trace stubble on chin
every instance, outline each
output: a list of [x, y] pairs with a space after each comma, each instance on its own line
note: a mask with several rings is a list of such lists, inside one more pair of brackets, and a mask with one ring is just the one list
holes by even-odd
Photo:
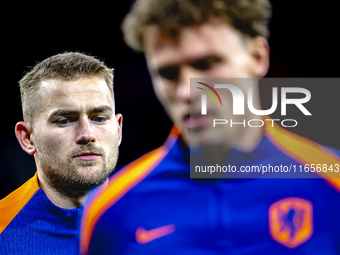
[[[114, 149], [107, 154], [104, 149], [100, 147], [96, 147], [94, 144], [90, 143], [83, 145], [77, 149], [68, 153], [65, 158], [62, 158], [46, 146], [45, 146], [39, 141], [37, 141], [37, 156], [39, 165], [49, 185], [54, 189], [62, 196], [68, 197], [77, 200], [85, 195], [89, 190], [105, 181], [114, 169], [118, 158], [118, 143], [116, 143]], [[74, 156], [90, 151], [91, 151], [101, 155], [98, 159], [91, 161], [86, 161], [75, 159]]]

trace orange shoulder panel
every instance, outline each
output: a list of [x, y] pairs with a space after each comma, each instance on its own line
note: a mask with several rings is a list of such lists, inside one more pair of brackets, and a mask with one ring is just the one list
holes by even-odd
[[[340, 165], [340, 157], [332, 151], [321, 145], [315, 142], [288, 131], [277, 124], [273, 121], [275, 127], [271, 127], [269, 123], [266, 124], [265, 131], [267, 133], [267, 137], [271, 140], [276, 147], [284, 153], [298, 162], [302, 165], [308, 164], [323, 165], [331, 166]], [[314, 172], [326, 180], [332, 186], [340, 192], [340, 172], [330, 171], [322, 172]]]
[[180, 131], [178, 128], [174, 127], [171, 131], [169, 136], [164, 145], [146, 154], [145, 155], [129, 164], [111, 177], [108, 186], [99, 191], [95, 197], [90, 201], [83, 214], [81, 227], [80, 246], [80, 254], [87, 254], [94, 229], [101, 216], [114, 204], [136, 185], [152, 172], [152, 171], [161, 161], [165, 157], [172, 146], [177, 139]]
[[6, 197], [0, 201], [0, 235], [3, 231], [20, 211], [23, 208], [36, 192], [39, 188], [40, 189], [37, 178], [37, 173], [25, 183]]

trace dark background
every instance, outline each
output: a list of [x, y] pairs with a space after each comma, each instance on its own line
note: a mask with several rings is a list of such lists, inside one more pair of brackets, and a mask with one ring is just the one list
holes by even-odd
[[[16, 139], [14, 132], [15, 123], [22, 120], [20, 96], [18, 82], [29, 68], [48, 57], [66, 51], [78, 51], [92, 55], [102, 60], [110, 67], [115, 68], [115, 79], [116, 111], [123, 114], [123, 141], [120, 149], [119, 166], [125, 164], [162, 144], [172, 125], [155, 97], [146, 68], [143, 54], [134, 52], [124, 44], [120, 27], [121, 21], [130, 8], [132, 1], [103, 2], [83, 2], [79, 5], [72, 5], [51, 4], [44, 6], [40, 4], [6, 4], [3, 9], [1, 35], [2, 52], [1, 57], [1, 134], [0, 157], [1, 162], [0, 199], [5, 196], [32, 177], [35, 171], [34, 159], [23, 151]], [[336, 8], [332, 8], [332, 1], [320, 1], [317, 5], [302, 3], [305, 1], [273, 1], [273, 17], [270, 24], [271, 36], [269, 40], [271, 51], [271, 66], [267, 77], [339, 77], [339, 67], [338, 24]], [[340, 149], [339, 127], [339, 105], [340, 89], [336, 86], [327, 91], [321, 86], [311, 89], [312, 99], [307, 108], [313, 113], [313, 121], [299, 122], [299, 126], [294, 131], [317, 142]], [[331, 110], [325, 111], [325, 107], [331, 107]]]

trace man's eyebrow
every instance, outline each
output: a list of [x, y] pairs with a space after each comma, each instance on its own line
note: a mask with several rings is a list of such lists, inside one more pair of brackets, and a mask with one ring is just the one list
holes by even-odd
[[[50, 117], [55, 116], [64, 116], [75, 115], [79, 115], [79, 111], [75, 110], [67, 109], [57, 109], [55, 110], [49, 114]], [[112, 107], [105, 105], [103, 106], [99, 106], [90, 108], [87, 112], [88, 113], [106, 112], [112, 113], [113, 111]]]
[[221, 58], [218, 54], [214, 53], [206, 53], [204, 54], [198, 55], [190, 57], [187, 58], [178, 62], [177, 61], [173, 62], [173, 61], [161, 63], [153, 69], [155, 69], [156, 70], [164, 68], [179, 66], [183, 64], [188, 64], [202, 60], [208, 59]]
[[113, 111], [112, 107], [111, 107], [107, 105], [103, 105], [105, 106], [101, 106], [90, 108], [88, 112], [90, 113], [103, 112], [108, 112], [112, 113]]
[[193, 58], [189, 58], [183, 61], [177, 62], [169, 62], [162, 63], [156, 67], [151, 67], [151, 71], [155, 73], [158, 73], [163, 70], [179, 68], [181, 64], [187, 64], [189, 65], [194, 64], [201, 61], [213, 60], [218, 61], [216, 60], [221, 60], [221, 57], [218, 55], [214, 53], [206, 53], [208, 54], [204, 54], [192, 57]]
[[55, 110], [48, 115], [50, 116], [54, 116], [58, 115], [63, 116], [71, 115], [75, 115], [79, 114], [79, 112], [74, 110], [64, 109], [57, 109]]

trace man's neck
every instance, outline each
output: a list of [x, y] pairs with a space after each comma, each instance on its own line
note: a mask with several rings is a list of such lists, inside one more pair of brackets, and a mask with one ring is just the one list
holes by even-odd
[[[85, 197], [86, 193], [82, 195], [74, 196], [68, 196], [59, 192], [53, 187], [49, 184], [44, 174], [38, 168], [38, 180], [40, 188], [44, 191], [45, 194], [52, 203], [57, 206], [64, 209], [72, 209], [79, 208], [81, 205]], [[104, 186], [108, 184], [108, 179], [101, 184], [101, 186]]]
[[241, 135], [240, 134], [231, 147], [243, 152], [247, 153], [252, 151], [257, 147], [261, 140], [263, 136], [263, 128], [253, 127], [246, 126], [243, 131]]
[[[225, 163], [225, 158], [231, 149], [236, 149], [242, 152], [247, 153], [251, 152], [256, 149], [256, 148], [261, 141], [263, 136], [263, 128], [246, 126], [237, 134], [236, 133], [234, 138], [227, 143], [218, 143], [206, 144], [199, 146], [202, 150], [200, 155], [202, 156], [205, 161], [214, 163], [221, 164]], [[187, 147], [190, 147], [190, 142], [186, 138], [190, 137], [187, 135], [182, 136], [183, 140]]]

